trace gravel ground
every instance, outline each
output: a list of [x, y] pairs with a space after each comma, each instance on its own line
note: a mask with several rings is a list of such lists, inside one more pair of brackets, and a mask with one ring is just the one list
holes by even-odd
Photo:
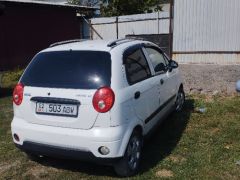
[[186, 64], [181, 64], [179, 65], [184, 81], [184, 88], [187, 94], [206, 94], [213, 95], [222, 94], [226, 94], [230, 95], [236, 93], [236, 84], [237, 80], [240, 80], [240, 65], [206, 65]]

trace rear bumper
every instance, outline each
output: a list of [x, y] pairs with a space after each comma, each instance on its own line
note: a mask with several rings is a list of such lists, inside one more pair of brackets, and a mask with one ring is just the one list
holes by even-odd
[[[29, 123], [22, 119], [14, 117], [11, 125], [12, 131], [12, 135], [17, 134], [21, 140], [17, 141], [13, 139], [16, 146], [25, 151], [32, 152], [36, 154], [59, 157], [60, 158], [65, 156], [71, 158], [71, 153], [74, 159], [81, 156], [83, 153], [83, 157], [87, 154], [94, 157], [93, 159], [98, 158], [115, 158], [122, 157], [125, 151], [126, 145], [131, 134], [127, 125], [124, 125], [115, 127], [103, 128], [95, 127], [91, 129], [87, 130], [66, 128], [49, 126]], [[100, 154], [98, 149], [102, 146], [105, 146], [109, 148], [110, 152], [109, 154], [105, 155]]]
[[16, 144], [15, 143], [16, 147], [25, 152], [28, 153], [35, 155], [40, 155], [58, 158], [65, 159], [69, 159], [80, 160], [90, 162], [99, 163], [104, 164], [111, 165], [118, 161], [121, 158], [98, 158], [93, 155], [93, 153], [85, 151], [81, 151], [76, 149], [65, 148], [61, 147], [57, 147], [49, 145], [42, 144], [31, 142], [27, 142], [27, 141], [23, 143], [23, 145]]

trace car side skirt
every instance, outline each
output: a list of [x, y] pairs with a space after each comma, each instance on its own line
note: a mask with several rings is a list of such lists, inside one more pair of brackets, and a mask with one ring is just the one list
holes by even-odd
[[145, 120], [145, 124], [149, 123], [152, 119], [166, 107], [170, 102], [176, 98], [176, 95], [174, 95], [171, 97], [163, 104], [155, 111]]

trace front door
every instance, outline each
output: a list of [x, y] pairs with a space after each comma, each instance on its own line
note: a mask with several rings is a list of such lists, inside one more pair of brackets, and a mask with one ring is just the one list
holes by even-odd
[[175, 90], [175, 84], [177, 84], [173, 82], [174, 80], [174, 72], [172, 71], [168, 71], [168, 61], [162, 52], [156, 47], [146, 47], [145, 49], [149, 59], [152, 65], [156, 80], [156, 86], [160, 87], [159, 88], [159, 91], [160, 105], [167, 105], [167, 101], [168, 102], [173, 98]]
[[152, 82], [154, 85], [155, 93], [155, 97], [153, 100], [155, 107], [156, 105], [155, 110], [145, 122], [148, 129], [150, 129], [157, 123], [162, 120], [162, 118], [173, 104], [174, 101], [173, 88], [175, 88], [173, 80], [173, 75], [170, 71], [169, 73], [168, 65], [168, 61], [162, 52], [156, 47], [146, 47], [143, 49], [149, 62], [150, 66], [153, 72]]

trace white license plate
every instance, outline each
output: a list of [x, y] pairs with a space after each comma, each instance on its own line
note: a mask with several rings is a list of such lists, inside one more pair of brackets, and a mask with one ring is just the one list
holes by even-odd
[[78, 105], [68, 104], [63, 104], [51, 103], [47, 103], [37, 102], [36, 105], [36, 113], [39, 114], [51, 115], [62, 116], [73, 117], [77, 117], [78, 115]]

